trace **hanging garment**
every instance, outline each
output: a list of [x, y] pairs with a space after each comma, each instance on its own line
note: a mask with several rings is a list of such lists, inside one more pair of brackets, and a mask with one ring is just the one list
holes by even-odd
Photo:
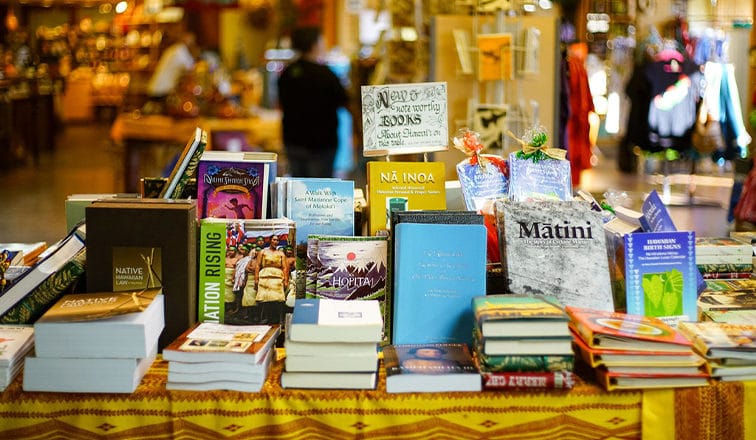
[[584, 65], [585, 59], [580, 52], [571, 50], [567, 58], [570, 112], [566, 127], [567, 147], [567, 156], [571, 166], [572, 184], [576, 186], [580, 183], [580, 174], [582, 170], [588, 169], [592, 166], [590, 161], [592, 152], [589, 133], [590, 129], [588, 117], [590, 112], [594, 111], [593, 99], [589, 88], [587, 72]]

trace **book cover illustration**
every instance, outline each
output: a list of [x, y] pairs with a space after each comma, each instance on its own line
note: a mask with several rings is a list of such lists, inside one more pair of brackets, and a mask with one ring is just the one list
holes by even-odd
[[204, 151], [208, 141], [208, 133], [197, 126], [194, 134], [190, 139], [178, 158], [167, 180], [161, 189], [159, 195], [160, 198], [169, 199], [176, 199], [181, 198], [184, 190], [188, 184], [189, 180], [195, 177], [200, 158]]
[[390, 345], [383, 348], [385, 368], [387, 376], [407, 374], [442, 375], [465, 373], [474, 374], [478, 373], [471, 354], [466, 344], [447, 344], [438, 343], [434, 344], [416, 344]]
[[641, 211], [643, 215], [640, 220], [643, 228], [646, 232], [667, 232], [676, 231], [677, 229], [666, 206], [656, 190], [651, 190], [641, 205]]
[[737, 324], [706, 321], [704, 322], [682, 322], [678, 327], [681, 332], [692, 341], [697, 350], [703, 354], [709, 356], [712, 350], [721, 349], [727, 350], [748, 352], [756, 354], [756, 324]]
[[[398, 223], [394, 232], [396, 242], [392, 297], [392, 344], [442, 343], [471, 343], [474, 320], [471, 302], [473, 297], [486, 295], [486, 227], [479, 224], [448, 224]], [[427, 237], [438, 237], [443, 239], [431, 240]]]
[[295, 277], [293, 244], [296, 239], [296, 228], [293, 221], [287, 218], [238, 220], [205, 218], [200, 222], [199, 277], [199, 321], [232, 324], [283, 324], [283, 313], [291, 310], [286, 301], [294, 292]]
[[649, 342], [658, 347], [664, 347], [669, 350], [686, 351], [690, 348], [691, 344], [688, 339], [663, 321], [655, 317], [566, 306], [565, 310], [570, 317], [574, 329], [590, 347], [611, 348], [608, 344], [612, 341], [621, 341], [638, 342], [632, 347], [638, 350], [648, 349], [643, 342]]
[[447, 150], [449, 136], [448, 127], [447, 86], [445, 82], [427, 82], [421, 83], [397, 84], [361, 87], [363, 134], [363, 155], [367, 157], [400, 154], [408, 154]]
[[682, 320], [697, 319], [697, 278], [698, 270], [695, 263], [695, 233], [691, 231], [635, 233], [624, 236], [627, 313], [658, 317], [673, 324]]
[[318, 275], [320, 268], [320, 263], [318, 259], [318, 245], [319, 237], [316, 235], [310, 235], [307, 240], [306, 263], [305, 278], [306, 276], [305, 287], [305, 297], [315, 297], [317, 287]]
[[390, 229], [391, 211], [424, 210], [446, 210], [445, 164], [441, 162], [403, 162], [369, 161], [367, 165], [367, 179], [369, 212], [368, 235], [378, 235], [379, 231]]
[[69, 294], [62, 296], [37, 322], [73, 322], [98, 320], [131, 313], [143, 312], [158, 295], [162, 294], [162, 288], [158, 287], [134, 291], [106, 292], [75, 294]]
[[560, 304], [614, 311], [605, 233], [602, 226], [603, 221], [600, 213], [592, 210], [586, 202], [548, 201], [524, 202], [497, 200], [495, 204], [496, 226], [498, 232], [502, 267], [508, 292], [526, 294], [539, 294], [556, 297]]
[[199, 163], [198, 178], [197, 211], [199, 218], [213, 217], [218, 218], [245, 219], [255, 219], [266, 218], [268, 201], [270, 165], [266, 162], [251, 160], [236, 160], [208, 159], [204, 154]]
[[144, 247], [114, 246], [112, 259], [113, 263], [113, 291], [130, 291], [142, 289], [154, 288], [162, 286], [162, 255], [160, 247]]
[[[548, 320], [567, 321], [568, 318], [561, 304], [554, 298], [548, 298], [540, 295], [506, 294], [496, 294], [477, 297], [473, 298], [472, 305], [476, 320], [479, 325], [489, 321], [534, 320]], [[534, 334], [539, 330], [534, 329]]]
[[265, 325], [226, 325], [214, 323], [199, 323], [187, 336], [178, 349], [183, 351], [198, 352], [216, 351], [242, 353], [249, 351], [253, 344], [261, 342], [266, 335], [273, 327]]
[[478, 56], [478, 81], [503, 80], [510, 80], [514, 78], [513, 46], [514, 44], [512, 33], [494, 33], [492, 34], [480, 34], [477, 36]]

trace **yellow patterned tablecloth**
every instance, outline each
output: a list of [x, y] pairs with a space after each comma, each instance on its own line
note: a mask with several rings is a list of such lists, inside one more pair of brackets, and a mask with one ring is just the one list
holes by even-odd
[[134, 394], [80, 394], [23, 392], [19, 376], [0, 396], [0, 439], [30, 439], [53, 438], [80, 439], [219, 439], [295, 439], [306, 438], [339, 439], [363, 438], [378, 439], [412, 438], [497, 439], [553, 439], [578, 438], [628, 439], [632, 438], [753, 439], [756, 429], [747, 417], [756, 407], [756, 383], [717, 383], [703, 388], [645, 391], [606, 392], [593, 383], [582, 379], [569, 391], [537, 391], [420, 394], [387, 394], [382, 371], [377, 390], [359, 391], [284, 390], [279, 387], [282, 362], [276, 363], [261, 393], [166, 391], [167, 362], [157, 360]]

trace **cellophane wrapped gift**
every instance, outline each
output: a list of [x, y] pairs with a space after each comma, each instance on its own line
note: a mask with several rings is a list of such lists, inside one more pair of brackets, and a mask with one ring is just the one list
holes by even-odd
[[498, 263], [500, 259], [498, 241], [498, 236], [496, 232], [493, 205], [494, 200], [502, 197], [506, 197], [508, 192], [509, 172], [506, 160], [500, 156], [489, 154], [480, 154], [484, 147], [477, 132], [466, 129], [460, 129], [453, 139], [453, 145], [469, 157], [456, 164], [456, 169], [466, 207], [469, 210], [483, 214], [487, 232], [487, 259], [489, 263]]
[[558, 148], [552, 148], [547, 145], [548, 137], [543, 127], [539, 126], [529, 129], [522, 138], [517, 138], [510, 131], [509, 134], [521, 144], [522, 149], [509, 154], [509, 168], [510, 172], [508, 196], [510, 200], [517, 201], [546, 200], [557, 200], [570, 201], [573, 197], [570, 164], [566, 157], [566, 150]]

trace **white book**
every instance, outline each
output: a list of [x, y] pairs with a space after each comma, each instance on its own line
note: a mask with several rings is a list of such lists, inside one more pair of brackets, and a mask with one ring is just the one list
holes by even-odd
[[570, 355], [574, 353], [572, 347], [572, 338], [524, 338], [520, 339], [514, 338], [510, 339], [496, 338], [485, 338], [483, 342], [484, 353], [488, 355]]
[[378, 367], [378, 354], [375, 352], [368, 356], [351, 355], [329, 356], [320, 355], [312, 356], [301, 356], [291, 355], [287, 353], [285, 361], [285, 370], [291, 372], [368, 372], [377, 371]]
[[[143, 312], [129, 313], [106, 318], [86, 321], [49, 321], [49, 312], [53, 311], [53, 307], [34, 324], [35, 334], [35, 351], [38, 358], [144, 358], [149, 356], [150, 351], [157, 340], [165, 325], [164, 308], [164, 295], [158, 293]], [[69, 298], [77, 298], [83, 295], [65, 295], [59, 302], [65, 301]]]
[[289, 338], [293, 341], [316, 342], [380, 342], [382, 338], [383, 326], [383, 320], [378, 300], [362, 300], [356, 301], [313, 299], [298, 299], [295, 304], [294, 310], [291, 322]]
[[158, 342], [156, 338], [150, 351], [149, 355], [140, 359], [132, 358], [63, 358], [30, 356], [26, 358], [23, 376], [23, 391], [65, 392], [90, 393], [133, 393], [156, 358]]
[[181, 382], [166, 382], [166, 390], [173, 390], [196, 391], [208, 391], [221, 390], [245, 392], [259, 392], [262, 388], [264, 384], [264, 381], [258, 382], [241, 382], [228, 380], [226, 381], [218, 381], [197, 383]]
[[281, 375], [281, 386], [284, 388], [327, 389], [374, 389], [376, 385], [377, 372], [351, 372], [347, 373], [341, 372], [295, 372], [283, 371]]
[[25, 356], [33, 346], [34, 336], [34, 328], [31, 326], [15, 325], [0, 325], [0, 368], [11, 368], [17, 364], [19, 360]]
[[377, 351], [377, 344], [373, 342], [356, 342], [352, 343], [342, 342], [311, 342], [293, 341], [287, 338], [284, 345], [287, 356], [341, 356], [349, 354], [355, 356], [368, 356], [375, 355]]
[[167, 380], [170, 382], [177, 382], [196, 383], [222, 381], [247, 382], [254, 383], [264, 381], [267, 376], [271, 360], [275, 357], [274, 350], [269, 350], [260, 362], [256, 364], [248, 364], [237, 362], [211, 362], [189, 363], [172, 361], [168, 363], [168, 373]]

